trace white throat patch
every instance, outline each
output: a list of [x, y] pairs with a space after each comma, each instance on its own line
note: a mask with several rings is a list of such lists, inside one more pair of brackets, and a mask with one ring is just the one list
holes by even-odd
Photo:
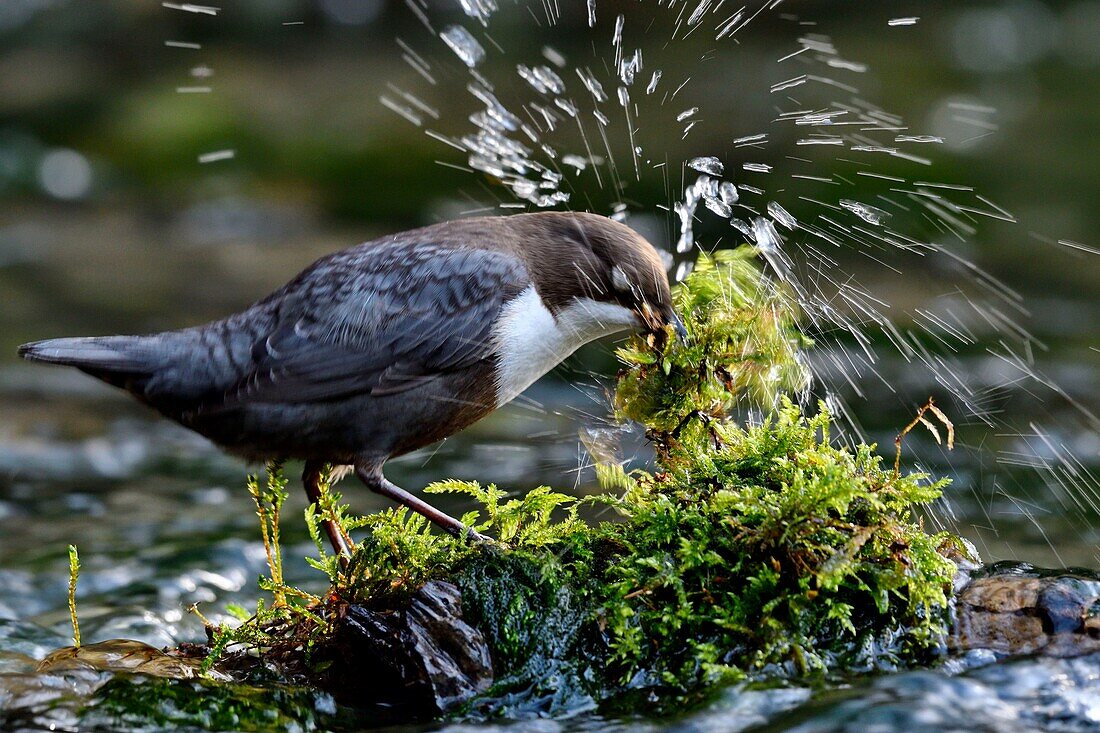
[[577, 300], [559, 313], [556, 320], [533, 286], [529, 286], [518, 296], [505, 305], [493, 328], [496, 349], [499, 355], [497, 378], [497, 407], [507, 403], [584, 344], [606, 335], [638, 327], [637, 317], [630, 310], [618, 305], [585, 298]]

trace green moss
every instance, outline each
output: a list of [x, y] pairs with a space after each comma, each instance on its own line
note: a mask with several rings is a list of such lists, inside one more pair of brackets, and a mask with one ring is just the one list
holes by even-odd
[[615, 400], [618, 416], [644, 424], [657, 440], [680, 437], [686, 418], [699, 416], [707, 420], [725, 420], [739, 403], [771, 409], [777, 405], [781, 394], [801, 393], [807, 386], [810, 378], [799, 351], [811, 344], [798, 328], [798, 310], [795, 301], [785, 289], [762, 276], [754, 248], [744, 247], [701, 256], [691, 274], [674, 290], [674, 302], [688, 332], [686, 345], [672, 338], [656, 349], [652, 343], [638, 336], [616, 353], [626, 366], [618, 381]]
[[948, 536], [928, 535], [912, 520], [911, 509], [937, 498], [945, 482], [929, 483], [923, 475], [896, 477], [866, 445], [854, 451], [829, 445], [829, 415], [823, 411], [808, 419], [789, 401], [765, 423], [743, 429], [726, 423], [712, 425], [718, 446], [681, 461], [678, 470], [642, 476], [616, 505], [628, 521], [596, 527], [589, 545], [608, 548], [592, 566], [612, 661], [624, 683], [643, 670], [657, 675], [662, 683], [682, 689], [696, 684], [763, 673], [802, 674], [836, 668], [870, 643], [911, 662], [941, 644], [954, 565], [936, 551]]
[[938, 552], [952, 537], [926, 534], [910, 515], [913, 508], [938, 497], [944, 482], [930, 483], [924, 475], [895, 476], [868, 447], [853, 451], [828, 444], [829, 416], [823, 411], [809, 419], [789, 402], [771, 419], [753, 427], [718, 426], [721, 446], [677, 473], [637, 474], [623, 498], [605, 498], [625, 519], [573, 531], [547, 553], [496, 548], [472, 554], [442, 574], [462, 587], [467, 619], [483, 630], [493, 651], [498, 684], [479, 708], [521, 713], [533, 705], [547, 712], [611, 698], [643, 687], [658, 707], [698, 697], [709, 685], [728, 680], [786, 677], [927, 661], [940, 650], [947, 630], [950, 586], [956, 567]]
[[467, 708], [466, 715], [524, 717], [531, 714], [558, 715], [592, 707], [606, 694], [599, 669], [605, 655], [582, 579], [553, 566], [555, 555], [490, 550], [471, 556], [451, 578], [462, 590], [464, 618], [482, 632], [492, 652], [495, 685]]
[[[313, 599], [269, 579], [277, 602], [234, 631], [223, 631], [215, 645], [255, 647], [268, 659], [286, 659], [325, 642], [328, 627], [343, 604], [359, 603], [382, 609], [399, 607], [428, 579], [450, 580], [462, 589], [465, 617], [482, 631], [492, 651], [496, 686], [467, 712], [484, 714], [573, 710], [645, 689], [649, 702], [684, 701], [722, 680], [798, 676], [840, 669], [920, 662], [940, 648], [946, 631], [953, 566], [939, 548], [958, 545], [954, 537], [926, 533], [911, 513], [939, 496], [946, 482], [884, 469], [874, 446], [843, 447], [831, 441], [831, 417], [823, 407], [808, 416], [784, 395], [802, 390], [808, 380], [798, 352], [809, 344], [797, 329], [798, 314], [786, 292], [763, 277], [749, 249], [704, 258], [674, 294], [690, 335], [686, 343], [634, 339], [618, 353], [624, 364], [614, 402], [620, 416], [642, 422], [657, 451], [656, 471], [625, 473], [619, 465], [601, 465], [598, 474], [615, 492], [586, 501], [611, 506], [621, 518], [591, 526], [577, 519], [581, 502], [543, 487], [508, 502], [497, 487], [449, 481], [428, 488], [429, 493], [465, 493], [480, 506], [463, 520], [496, 541], [480, 546], [436, 532], [420, 517], [399, 509], [350, 518], [334, 494], [306, 515], [321, 558], [313, 564], [327, 574], [333, 587], [326, 599]], [[325, 554], [319, 520], [334, 517], [361, 535], [350, 563]], [[262, 520], [278, 509], [283, 486], [277, 477], [268, 482], [275, 500], [254, 489]], [[760, 408], [767, 417], [745, 426], [733, 417], [744, 406]]]
[[328, 730], [338, 723], [351, 724], [357, 716], [349, 710], [338, 708], [330, 696], [304, 687], [256, 687], [238, 684], [216, 684], [205, 681], [182, 681], [134, 675], [117, 675], [99, 688], [91, 702], [80, 714], [81, 726], [105, 730], [123, 727], [133, 727], [145, 730], [185, 728], [207, 730], [262, 731], [301, 731]]

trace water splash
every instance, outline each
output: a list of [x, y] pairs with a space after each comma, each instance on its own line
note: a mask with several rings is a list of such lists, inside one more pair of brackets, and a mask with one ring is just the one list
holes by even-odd
[[724, 172], [724, 166], [718, 158], [714, 156], [708, 156], [694, 158], [688, 162], [688, 167], [700, 172], [716, 176], [721, 176]]
[[[552, 45], [531, 42], [526, 35], [491, 35], [505, 10], [462, 2], [468, 25], [451, 25], [439, 36], [466, 68], [454, 70], [454, 59], [427, 60], [403, 45], [405, 63], [434, 84], [442, 67], [449, 79], [466, 74], [465, 90], [473, 104], [469, 115], [430, 120], [407, 99], [390, 96], [389, 107], [444, 145], [445, 156], [459, 150], [490, 192], [504, 192], [497, 204], [504, 209], [568, 206], [631, 220], [667, 211], [667, 237], [677, 279], [689, 273], [696, 247], [747, 242], [757, 246], [771, 273], [796, 293], [817, 347], [808, 355], [821, 397], [847, 427], [846, 441], [869, 439], [850, 403], [869, 400], [904, 414], [933, 392], [962, 427], [962, 445], [973, 463], [987, 469], [987, 436], [1028, 435], [1023, 446], [996, 449], [999, 463], [1035, 471], [1065, 506], [1096, 510], [1096, 481], [1046, 416], [1024, 430], [1003, 418], [1009, 401], [1043, 394], [1074, 411], [1085, 429], [1100, 430], [1100, 422], [1085, 404], [1044, 374], [1038, 357], [1046, 346], [1027, 329], [1028, 308], [1018, 293], [974, 260], [971, 246], [986, 226], [1016, 223], [1017, 217], [964, 182], [937, 179], [936, 153], [966, 143], [907, 122], [904, 116], [882, 106], [864, 89], [872, 65], [849, 57], [807, 10], [778, 0], [747, 3], [736, 10], [708, 0], [639, 3], [628, 15], [608, 12], [595, 0], [573, 8], [550, 1], [507, 9]], [[996, 109], [970, 98], [947, 102], [945, 114], [971, 138], [997, 131]], [[757, 66], [742, 42], [757, 21], [787, 26], [791, 43], [773, 48], [772, 66]], [[696, 69], [664, 60], [695, 52], [700, 73], [721, 59], [736, 93], [723, 104]], [[888, 21], [890, 32], [904, 32], [920, 18], [899, 16]], [[1096, 251], [1085, 244], [1051, 240], [1051, 245], [1086, 255]], [[900, 302], [888, 302], [875, 293], [888, 281], [892, 292], [911, 293]], [[951, 527], [953, 512], [947, 503], [932, 521]], [[1005, 494], [1005, 483], [989, 474], [982, 484]], [[583, 35], [564, 52], [551, 39]], [[664, 201], [651, 197], [655, 179], [666, 194]], [[949, 457], [925, 452], [922, 457], [946, 463]]]
[[472, 34], [463, 27], [458, 25], [451, 25], [444, 29], [440, 34], [441, 39], [445, 42], [464, 64], [472, 69], [482, 62], [485, 57], [485, 50]]
[[487, 26], [490, 17], [498, 9], [495, 0], [458, 0], [459, 4], [466, 15], [481, 22], [483, 26]]

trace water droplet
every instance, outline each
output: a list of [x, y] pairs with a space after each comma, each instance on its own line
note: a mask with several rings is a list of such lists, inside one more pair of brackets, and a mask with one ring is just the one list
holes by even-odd
[[688, 163], [689, 167], [697, 171], [718, 176], [722, 175], [724, 171], [724, 166], [718, 158], [713, 156], [705, 156], [691, 159]]
[[733, 218], [730, 222], [732, 226], [736, 229], [750, 242], [755, 242], [755, 233], [752, 226], [747, 222], [741, 219]]
[[546, 66], [528, 67], [520, 63], [517, 67], [517, 73], [537, 91], [543, 94], [551, 93], [557, 95], [562, 94], [565, 90], [564, 82], [556, 73]]
[[231, 149], [226, 149], [200, 154], [198, 157], [198, 163], [203, 164], [231, 159], [235, 157], [235, 151]]
[[570, 166], [576, 168], [578, 172], [585, 170], [588, 166], [588, 160], [581, 156], [573, 154], [567, 154], [562, 157], [562, 163]]
[[462, 26], [450, 25], [440, 33], [441, 39], [445, 42], [464, 64], [470, 68], [476, 67], [485, 57], [485, 50], [475, 38]]
[[846, 210], [851, 212], [866, 222], [875, 225], [881, 225], [890, 217], [890, 213], [873, 206], [850, 200], [840, 200], [839, 205]]
[[674, 277], [674, 281], [678, 282], [681, 281], [691, 273], [694, 267], [694, 263], [690, 261], [684, 261], [679, 264]]
[[767, 133], [759, 134], [742, 137], [734, 140], [733, 143], [736, 146], [752, 145], [766, 142], [767, 138]]
[[722, 182], [719, 187], [719, 195], [722, 201], [728, 205], [731, 206], [737, 203], [739, 199], [739, 195], [736, 187], [733, 183], [727, 182]]
[[542, 50], [543, 57], [559, 68], [564, 68], [567, 62], [565, 57], [556, 49], [550, 46], [544, 46]]
[[916, 143], [925, 144], [929, 143], [942, 144], [945, 142], [944, 138], [939, 136], [925, 135], [899, 135], [895, 137], [895, 142], [900, 143]]
[[732, 210], [730, 206], [717, 198], [708, 196], [704, 198], [704, 202], [707, 208], [718, 216], [728, 219], [732, 214]]
[[483, 25], [487, 25], [487, 22], [491, 15], [498, 9], [495, 0], [457, 0], [467, 16], [479, 20]]
[[646, 94], [649, 95], [655, 91], [662, 76], [662, 71], [659, 69], [654, 71], [646, 90]]
[[780, 224], [792, 231], [798, 226], [797, 219], [777, 203], [773, 201], [767, 204], [767, 213]]
[[688, 26], [695, 26], [699, 24], [706, 13], [710, 8], [711, 4], [711, 0], [701, 0], [691, 15], [688, 19]]
[[690, 205], [684, 202], [675, 202], [673, 206], [674, 212], [680, 220], [681, 226], [681, 231], [676, 250], [681, 253], [689, 251], [694, 246], [692, 219], [696, 202], [694, 202]]
[[624, 59], [620, 64], [620, 77], [624, 84], [629, 85], [633, 85], [636, 74], [642, 70], [642, 53], [640, 49], [636, 49], [630, 59]]
[[770, 220], [763, 217], [756, 217], [753, 223], [753, 231], [756, 243], [758, 247], [766, 252], [780, 249], [782, 240], [778, 232]]

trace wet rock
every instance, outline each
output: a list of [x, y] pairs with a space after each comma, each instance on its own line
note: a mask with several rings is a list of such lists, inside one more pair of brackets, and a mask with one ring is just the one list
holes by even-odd
[[326, 675], [326, 687], [343, 703], [359, 706], [381, 703], [406, 708], [417, 717], [430, 717], [452, 708], [486, 690], [494, 682], [489, 650], [482, 633], [462, 619], [460, 591], [450, 583], [431, 581], [418, 591], [406, 609], [379, 611], [356, 605], [349, 606], [330, 646], [333, 662]]
[[[37, 672], [45, 674], [55, 674], [84, 669], [111, 672], [128, 672], [181, 680], [198, 678], [201, 672], [201, 659], [191, 658], [165, 652], [138, 641], [117, 639], [74, 647], [67, 647], [51, 652], [37, 666]], [[212, 679], [226, 681], [231, 678], [215, 670], [210, 670], [209, 675]]]
[[1001, 654], [1014, 655], [1039, 654], [1048, 656], [1067, 657], [1100, 651], [1100, 574], [1085, 570], [1043, 571], [1024, 564], [997, 563], [974, 575], [968, 585], [957, 595], [956, 620], [949, 643], [953, 650], [989, 649]]

